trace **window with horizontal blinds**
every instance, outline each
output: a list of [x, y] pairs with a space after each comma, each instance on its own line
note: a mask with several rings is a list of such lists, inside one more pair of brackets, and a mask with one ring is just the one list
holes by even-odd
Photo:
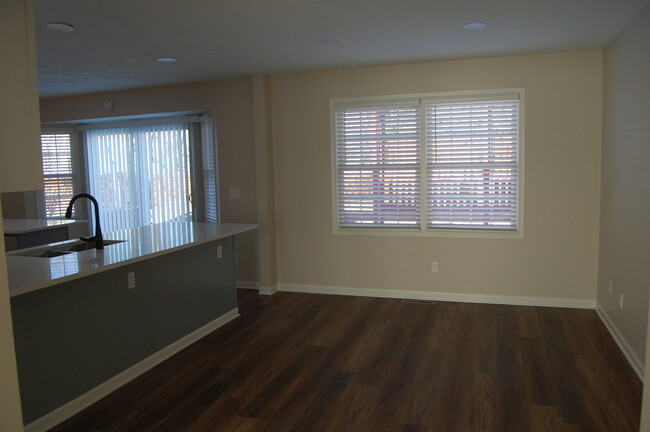
[[71, 133], [43, 133], [41, 136], [41, 144], [44, 180], [44, 212], [46, 218], [60, 218], [64, 217], [69, 202], [74, 195], [75, 189], [76, 175], [74, 169], [74, 163], [72, 147], [72, 137]]
[[523, 89], [510, 90], [409, 95], [415, 102], [407, 105], [390, 103], [396, 98], [363, 98], [332, 101], [334, 143], [336, 228], [392, 228], [391, 233], [400, 232], [399, 228], [410, 228], [402, 232], [432, 234], [437, 232], [458, 233], [464, 230], [518, 233], [521, 226], [522, 168], [520, 157], [522, 153], [521, 120]]
[[338, 225], [344, 227], [379, 226], [387, 227], [418, 226], [420, 218], [420, 153], [418, 149], [420, 138], [419, 106], [382, 106], [367, 108], [349, 108], [336, 110], [336, 159], [337, 167], [336, 182]]
[[514, 230], [517, 226], [518, 208], [518, 170], [519, 100], [498, 100], [491, 101], [448, 103], [432, 103], [426, 105], [427, 196], [427, 225], [432, 228], [481, 228]]

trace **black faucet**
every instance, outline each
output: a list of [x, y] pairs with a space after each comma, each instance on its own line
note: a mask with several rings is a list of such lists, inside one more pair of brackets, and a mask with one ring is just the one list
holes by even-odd
[[81, 240], [87, 242], [95, 242], [96, 249], [103, 249], [104, 245], [102, 233], [100, 223], [99, 206], [97, 200], [91, 195], [86, 193], [82, 193], [74, 196], [71, 200], [69, 204], [65, 214], [65, 218], [71, 219], [72, 215], [73, 204], [77, 199], [82, 198], [86, 198], [92, 201], [94, 206], [95, 218], [95, 235], [91, 237], [81, 237]]

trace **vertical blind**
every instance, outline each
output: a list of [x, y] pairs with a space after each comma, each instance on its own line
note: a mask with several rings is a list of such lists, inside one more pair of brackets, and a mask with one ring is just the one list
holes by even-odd
[[336, 157], [338, 169], [337, 177], [338, 219], [339, 226], [350, 226], [377, 225], [392, 227], [419, 224], [419, 181], [420, 171], [419, 140], [420, 130], [418, 114], [419, 106], [388, 106], [384, 107], [341, 109], [336, 111]]
[[189, 128], [187, 124], [166, 124], [135, 127], [92, 130], [86, 131], [86, 151], [88, 158], [88, 176], [90, 193], [96, 197], [100, 204], [102, 223], [106, 231], [112, 231], [166, 221], [190, 221], [192, 217], [192, 209], [190, 198], [192, 189], [191, 184]]
[[41, 145], [43, 164], [44, 184], [45, 218], [60, 218], [64, 217], [67, 206], [74, 193], [75, 174], [73, 167], [73, 155], [71, 147], [71, 133], [45, 133], [41, 135]]
[[213, 122], [211, 118], [206, 117], [201, 120], [201, 145], [202, 153], [203, 175], [205, 198], [205, 219], [209, 222], [217, 222], [217, 198], [216, 167], [213, 131]]
[[464, 103], [442, 103], [426, 105], [427, 131], [427, 201], [428, 227], [461, 228], [515, 229], [517, 225], [518, 165], [518, 138], [519, 108], [516, 100]]
[[424, 99], [413, 105], [368, 107], [335, 107], [335, 139], [337, 219], [338, 227], [414, 227], [422, 229], [459, 228], [502, 230], [516, 230], [518, 226], [519, 192], [519, 98], [454, 102]]

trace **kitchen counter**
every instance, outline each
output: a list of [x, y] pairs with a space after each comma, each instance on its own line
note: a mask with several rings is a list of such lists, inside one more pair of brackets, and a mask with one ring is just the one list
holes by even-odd
[[54, 242], [57, 242], [88, 235], [88, 222], [84, 220], [50, 219], [5, 219], [3, 224], [4, 230], [5, 248], [7, 252], [20, 249], [33, 247]]
[[123, 242], [106, 246], [102, 251], [94, 249], [51, 258], [21, 256], [27, 252], [50, 249], [55, 245], [62, 247], [76, 240], [72, 240], [11, 252], [6, 254], [10, 292], [11, 297], [16, 296], [114, 268], [205, 243], [221, 239], [257, 228], [257, 224], [203, 223], [181, 222], [167, 222], [103, 234], [105, 240], [123, 240]]
[[67, 227], [78, 224], [86, 225], [88, 221], [84, 220], [52, 219], [4, 219], [3, 222], [4, 233], [14, 235], [46, 230], [55, 229], [62, 227]]

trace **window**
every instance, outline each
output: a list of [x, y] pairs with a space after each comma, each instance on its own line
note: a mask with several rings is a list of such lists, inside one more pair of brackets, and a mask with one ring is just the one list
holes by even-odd
[[336, 111], [338, 182], [338, 218], [339, 226], [353, 227], [363, 225], [393, 227], [404, 225], [418, 226], [420, 213], [419, 207], [420, 195], [419, 181], [420, 175], [420, 161], [419, 148], [420, 142], [419, 107], [411, 105], [341, 109]]
[[76, 182], [74, 153], [72, 149], [73, 134], [69, 132], [53, 132], [41, 133], [41, 145], [43, 165], [44, 185], [44, 190], [43, 194], [44, 198], [43, 213], [46, 218], [64, 218], [68, 204], [75, 193], [75, 184]]
[[[84, 135], [88, 167], [87, 172], [89, 191], [99, 202], [103, 227], [109, 232], [161, 222], [199, 220], [197, 212], [206, 214], [200, 219], [216, 221], [215, 172], [214, 168], [212, 135], [204, 135], [200, 143], [192, 146], [193, 124], [184, 122], [171, 124], [153, 124], [138, 126], [87, 130]], [[201, 209], [197, 208], [196, 202], [201, 202]], [[210, 169], [201, 171], [202, 166]], [[197, 150], [202, 156], [197, 158]]]
[[[60, 128], [44, 130], [41, 136], [44, 182], [43, 198], [38, 206], [43, 218], [63, 218], [68, 205], [74, 194], [86, 191], [95, 196], [99, 201], [103, 228], [106, 232], [166, 221], [180, 221], [217, 222], [219, 215], [218, 211], [216, 155], [212, 118], [209, 114], [174, 117], [151, 118], [110, 123], [85, 124], [66, 130]], [[81, 149], [74, 144], [77, 131], [83, 131], [85, 157], [79, 157]], [[85, 162], [83, 168], [77, 171], [77, 160]], [[86, 187], [77, 186], [85, 181]]]
[[522, 228], [521, 211], [523, 197], [521, 191], [523, 173], [521, 159], [523, 152], [521, 128], [523, 89], [510, 91], [419, 95], [405, 98], [338, 100], [332, 102], [334, 135], [334, 187], [336, 227], [339, 233], [397, 233], [419, 235], [466, 235], [470, 229], [477, 236], [520, 236]]

